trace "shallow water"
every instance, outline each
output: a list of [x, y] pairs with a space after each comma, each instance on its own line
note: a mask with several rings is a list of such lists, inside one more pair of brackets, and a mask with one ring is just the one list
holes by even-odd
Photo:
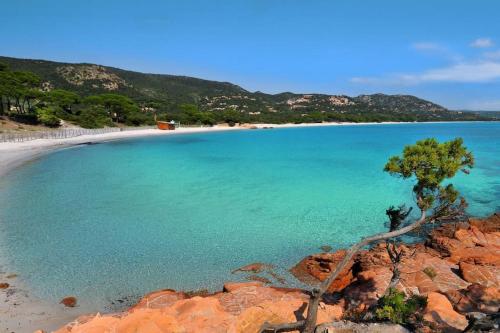
[[392, 155], [400, 153], [404, 145], [426, 137], [435, 137], [441, 140], [462, 136], [476, 157], [477, 165], [470, 175], [459, 175], [452, 181], [466, 196], [470, 204], [469, 213], [484, 216], [500, 209], [500, 123], [444, 123], [323, 127], [191, 134], [128, 140], [62, 150], [27, 164], [0, 181], [0, 243], [11, 268], [21, 275], [37, 295], [54, 300], [75, 294], [81, 302], [102, 307], [110, 301], [129, 295], [140, 295], [155, 289], [219, 289], [223, 281], [240, 278], [230, 273], [235, 268], [257, 261], [272, 263], [285, 270], [307, 254], [318, 252], [320, 246], [328, 244], [336, 248], [348, 245], [361, 237], [384, 229], [385, 210], [388, 206], [411, 202], [411, 182], [393, 178], [381, 171], [385, 162]]

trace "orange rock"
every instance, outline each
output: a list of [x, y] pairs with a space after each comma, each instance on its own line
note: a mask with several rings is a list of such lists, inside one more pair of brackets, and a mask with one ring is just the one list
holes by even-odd
[[392, 271], [387, 267], [379, 267], [372, 270], [360, 272], [357, 276], [357, 281], [348, 286], [344, 291], [344, 298], [347, 303], [347, 308], [356, 310], [357, 311], [362, 311], [372, 305], [376, 304], [378, 300], [385, 292], [392, 276]]
[[[413, 256], [403, 257], [400, 265], [401, 279], [400, 281], [402, 286], [407, 289], [417, 288], [420, 294], [426, 294], [433, 291], [446, 292], [449, 290], [456, 290], [465, 288], [470, 284], [458, 276], [455, 272], [458, 270], [458, 266], [448, 261], [431, 255], [425, 252], [416, 252]], [[432, 270], [436, 274], [432, 277], [423, 271], [427, 268]]]
[[62, 304], [67, 307], [75, 307], [77, 303], [77, 301], [76, 297], [71, 296], [63, 298], [60, 302], [60, 304]]
[[184, 333], [185, 329], [181, 325], [173, 316], [164, 314], [161, 311], [148, 309], [140, 309], [122, 318], [119, 322], [115, 323], [110, 326], [115, 332], [120, 333]]
[[187, 298], [186, 294], [182, 292], [177, 292], [174, 290], [168, 289], [157, 291], [148, 294], [141, 299], [137, 304], [132, 307], [129, 311], [132, 311], [143, 308], [161, 308], [169, 306], [181, 299]]
[[424, 320], [430, 323], [435, 329], [439, 329], [443, 332], [461, 332], [468, 326], [468, 320], [462, 315], [456, 312], [447, 297], [439, 293], [432, 292], [428, 294], [426, 310], [424, 312]]
[[296, 314], [304, 314], [305, 308], [302, 301], [296, 300], [294, 301], [285, 301], [273, 302], [267, 301], [262, 303], [257, 306], [251, 307], [242, 312], [238, 317], [236, 321], [236, 332], [241, 333], [256, 333], [260, 332], [260, 329], [265, 322], [272, 324], [279, 324], [296, 321]]
[[255, 282], [228, 282], [224, 284], [223, 289], [224, 292], [231, 292], [241, 288], [250, 287], [259, 287], [263, 286], [263, 283], [258, 281], [253, 281]]
[[464, 262], [480, 265], [485, 265], [500, 266], [500, 249], [491, 247], [475, 246], [477, 247], [458, 249], [451, 253], [450, 260], [455, 263]]
[[5, 289], [9, 288], [10, 284], [8, 283], [0, 283], [0, 289]]
[[[304, 283], [313, 284], [319, 281], [323, 281], [328, 278], [329, 274], [333, 271], [344, 257], [346, 253], [346, 250], [339, 250], [333, 253], [322, 253], [309, 256], [304, 259], [290, 270], [295, 277]], [[353, 281], [353, 277], [352, 268], [354, 261], [352, 260], [339, 275], [337, 279], [333, 281], [328, 290], [330, 292], [341, 291]]]
[[234, 316], [224, 311], [224, 309], [218, 300], [212, 297], [202, 298], [204, 297], [192, 297], [194, 298], [177, 301], [169, 310], [174, 314], [176, 319], [186, 332], [215, 332], [213, 333], [234, 331], [234, 324], [235, 320]]
[[464, 280], [468, 281], [468, 282], [480, 284], [486, 287], [494, 286], [499, 287], [500, 285], [500, 267], [489, 266], [477, 265], [470, 264], [466, 262], [461, 262], [459, 265], [460, 269], [460, 273]]

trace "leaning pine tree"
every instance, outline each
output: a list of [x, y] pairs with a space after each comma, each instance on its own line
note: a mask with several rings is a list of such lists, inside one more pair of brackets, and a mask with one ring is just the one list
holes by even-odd
[[320, 301], [332, 283], [344, 269], [356, 253], [364, 247], [379, 241], [385, 241], [403, 235], [428, 224], [452, 220], [465, 216], [466, 201], [450, 183], [443, 185], [444, 181], [455, 176], [457, 172], [462, 171], [467, 174], [474, 164], [474, 157], [463, 144], [463, 140], [459, 138], [441, 144], [435, 139], [429, 138], [404, 148], [402, 156], [391, 157], [383, 169], [394, 176], [415, 180], [413, 188], [413, 193], [416, 205], [419, 211], [419, 217], [409, 224], [405, 225], [392, 225], [389, 232], [378, 234], [364, 238], [349, 249], [343, 259], [324, 281], [310, 292], [310, 299], [306, 319], [299, 322], [274, 325], [266, 323], [262, 326], [261, 332], [285, 332], [297, 330], [303, 333], [313, 333], [316, 327], [318, 307]]

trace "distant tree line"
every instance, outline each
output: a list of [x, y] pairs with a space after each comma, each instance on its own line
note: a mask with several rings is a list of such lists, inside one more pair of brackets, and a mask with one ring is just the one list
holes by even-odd
[[402, 121], [406, 122], [438, 120], [480, 120], [478, 116], [473, 114], [459, 115], [449, 112], [435, 114], [424, 112], [396, 112], [367, 109], [360, 105], [348, 105], [339, 110], [324, 109], [327, 111], [319, 111], [313, 107], [305, 107], [300, 110], [292, 110], [278, 103], [273, 110], [262, 106], [256, 101], [248, 100], [244, 104], [222, 109], [211, 109], [199, 101], [199, 96], [191, 96], [194, 103], [187, 103], [174, 100], [165, 100], [137, 98], [135, 100], [126, 95], [114, 93], [104, 93], [96, 95], [83, 96], [73, 91], [58, 89], [49, 89], [39, 76], [29, 71], [11, 71], [6, 64], [0, 63], [0, 116], [7, 116], [16, 121], [31, 124], [41, 124], [51, 127], [59, 127], [62, 120], [87, 128], [95, 128], [125, 125], [129, 126], [152, 125], [157, 120], [174, 120], [184, 124], [211, 125], [219, 123], [226, 123], [232, 126], [238, 123], [270, 123], [274, 124], [287, 123], [355, 122], [369, 122]]

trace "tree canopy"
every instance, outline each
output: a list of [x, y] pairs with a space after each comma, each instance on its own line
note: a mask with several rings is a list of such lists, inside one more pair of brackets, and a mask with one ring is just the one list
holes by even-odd
[[442, 143], [433, 138], [428, 138], [417, 142], [415, 145], [407, 146], [404, 148], [402, 156], [392, 156], [383, 169], [390, 174], [407, 179], [414, 177], [416, 181], [413, 190], [418, 207], [422, 210], [427, 210], [437, 205], [435, 213], [446, 214], [448, 209], [458, 201], [458, 192], [454, 189], [453, 184], [443, 185], [444, 181], [455, 176], [457, 172], [461, 171], [468, 173], [474, 164], [474, 159], [472, 154], [463, 144], [463, 140], [459, 138]]

